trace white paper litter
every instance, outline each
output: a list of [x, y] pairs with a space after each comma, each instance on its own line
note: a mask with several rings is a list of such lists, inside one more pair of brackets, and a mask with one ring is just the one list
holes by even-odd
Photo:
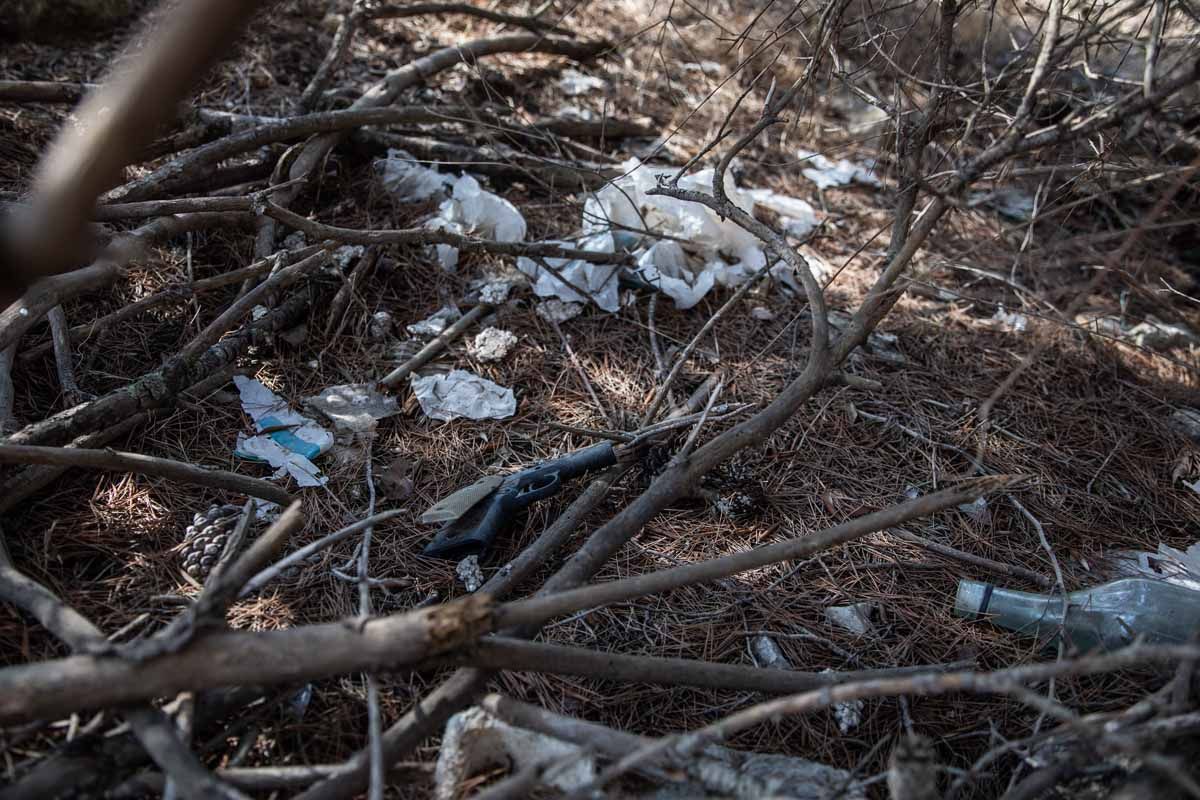
[[756, 205], [775, 212], [779, 217], [784, 233], [795, 238], [804, 238], [817, 226], [818, 221], [815, 209], [806, 201], [780, 194], [768, 189], [755, 189], [748, 192]]
[[[832, 708], [833, 714], [840, 732], [844, 735], [848, 734], [861, 725], [866, 703], [862, 700], [849, 700], [833, 704]], [[827, 668], [821, 673], [830, 673], [835, 671]]]
[[479, 298], [480, 302], [494, 305], [499, 305], [507, 301], [509, 295], [512, 289], [517, 285], [514, 281], [505, 279], [501, 279], [487, 282], [479, 288]]
[[394, 320], [393, 316], [390, 312], [384, 311], [378, 311], [373, 314], [368, 327], [368, 337], [377, 341], [389, 339], [393, 330]]
[[574, 69], [569, 68], [562, 71], [559, 81], [559, 86], [562, 92], [569, 96], [577, 96], [606, 88], [607, 84], [603, 79], [597, 77], [584, 74]]
[[775, 313], [768, 308], [761, 306], [754, 306], [750, 312], [750, 316], [754, 319], [760, 321], [770, 321], [775, 319]]
[[[526, 223], [519, 210], [508, 201], [482, 189], [478, 181], [472, 176], [464, 174], [454, 181], [450, 198], [441, 203], [438, 215], [426, 225], [430, 228], [465, 235], [475, 235], [501, 242], [523, 241], [526, 233]], [[438, 259], [444, 269], [452, 272], [458, 264], [458, 249], [452, 246], [438, 244], [436, 249]]]
[[461, 417], [473, 419], [501, 419], [511, 417], [516, 411], [516, 401], [513, 391], [465, 370], [454, 370], [450, 373], [411, 378], [410, 383], [423, 412], [431, 418], [445, 421]]
[[[586, 235], [610, 233], [615, 249], [632, 250], [637, 260], [637, 271], [643, 279], [673, 299], [679, 308], [691, 308], [714, 286], [737, 287], [767, 264], [760, 240], [751, 234], [703, 205], [649, 193], [658, 186], [658, 175], [673, 175], [675, 168], [647, 166], [634, 158], [620, 165], [625, 174], [588, 197], [584, 203], [583, 230]], [[764, 207], [785, 208], [797, 234], [804, 230], [808, 220], [803, 201], [772, 193], [761, 195]], [[757, 201], [751, 193], [739, 189], [728, 171], [725, 175], [725, 191], [731, 202], [751, 215]], [[679, 179], [679, 188], [710, 193], [714, 170], [706, 169]], [[789, 267], [782, 263], [772, 267], [772, 276], [799, 289]], [[642, 240], [641, 231], [663, 234], [666, 238]]]
[[596, 117], [595, 113], [588, 109], [573, 105], [571, 106], [563, 106], [556, 111], [553, 116], [560, 119], [575, 121], [591, 121]]
[[501, 360], [505, 357], [518, 340], [517, 336], [509, 331], [492, 327], [487, 327], [474, 337], [472, 355], [477, 359], [484, 362], [492, 362]]
[[778, 646], [774, 639], [764, 634], [760, 634], [750, 639], [750, 649], [757, 666], [773, 669], [793, 669], [791, 664]]
[[256, 379], [236, 374], [233, 379], [239, 391], [243, 408], [259, 429], [280, 426], [295, 426], [278, 432], [248, 437], [239, 431], [235, 455], [265, 461], [276, 469], [275, 476], [291, 475], [301, 487], [324, 485], [327, 479], [310, 460], [329, 449], [333, 443], [333, 435], [308, 418], [288, 408], [287, 403]]
[[699, 62], [687, 62], [683, 64], [684, 71], [699, 72], [706, 74], [719, 75], [721, 72], [721, 64], [711, 61], [701, 61]]
[[[618, 264], [595, 264], [587, 261], [550, 258], [543, 259], [552, 269], [546, 269], [538, 262], [525, 256], [517, 259], [517, 268], [531, 280], [534, 292], [540, 297], [556, 298], [566, 302], [586, 302], [590, 300], [605, 311], [614, 312], [619, 309]], [[601, 253], [614, 253], [613, 236], [605, 232], [586, 236], [578, 244], [564, 241], [551, 241], [563, 247]]]
[[532, 731], [512, 726], [488, 714], [477, 706], [451, 716], [446, 725], [434, 773], [435, 786], [433, 795], [436, 800], [454, 800], [459, 797], [462, 784], [469, 777], [489, 767], [509, 767], [514, 775], [524, 767], [578, 754], [579, 758], [561, 768], [549, 772], [542, 778], [561, 791], [574, 791], [592, 782], [596, 775], [595, 761], [578, 746]]
[[844, 186], [855, 182], [872, 186], [880, 186], [880, 181], [871, 170], [844, 159], [835, 162], [816, 152], [804, 150], [797, 150], [797, 157], [806, 164], [801, 173], [822, 189], [838, 186]]
[[262, 305], [257, 305], [252, 308], [252, 319], [256, 321], [264, 317], [269, 313], [269, 309]]
[[375, 160], [374, 166], [383, 188], [400, 200], [406, 202], [419, 202], [435, 196], [443, 196], [455, 182], [454, 176], [439, 173], [436, 169], [427, 167], [421, 164], [407, 151], [389, 148], [387, 158]]
[[338, 428], [358, 432], [364, 432], [374, 429], [378, 420], [397, 414], [400, 410], [395, 397], [382, 394], [371, 384], [347, 384], [328, 387], [320, 394], [306, 399], [306, 403], [310, 408], [323, 414]]
[[829, 622], [859, 637], [865, 636], [874, 633], [874, 627], [871, 621], [871, 617], [874, 607], [869, 601], [842, 606], [833, 606], [825, 608], [824, 613]]
[[1017, 312], [1007, 312], [1002, 303], [997, 309], [990, 321], [994, 327], [1007, 331], [1015, 333], [1023, 333], [1026, 329], [1028, 325], [1028, 318], [1024, 315]]
[[283, 248], [290, 250], [301, 249], [307, 245], [307, 240], [305, 234], [299, 230], [285, 236], [282, 242]]
[[407, 332], [411, 335], [417, 336], [434, 337], [440, 334], [450, 325], [461, 317], [459, 310], [453, 306], [445, 306], [424, 320], [406, 326]]
[[472, 593], [478, 590], [484, 583], [483, 573], [479, 564], [477, 555], [469, 555], [456, 565], [456, 575], [463, 584], [467, 592]]
[[981, 523], [987, 520], [988, 512], [988, 506], [986, 498], [982, 497], [978, 497], [973, 502], [956, 505], [957, 509], [964, 513], [977, 523]]
[[1200, 541], [1188, 547], [1184, 552], [1161, 543], [1156, 552], [1125, 550], [1109, 553], [1104, 558], [1111, 579], [1126, 577], [1145, 577], [1164, 581], [1193, 590], [1200, 591]]
[[352, 260], [362, 257], [364, 253], [364, 247], [360, 245], [343, 245], [334, 250], [331, 256], [332, 261], [339, 269], [344, 271], [349, 265]]
[[556, 299], [550, 299], [539, 304], [536, 308], [536, 313], [544, 319], [561, 324], [580, 315], [583, 309], [582, 305], [578, 303], [566, 302]]

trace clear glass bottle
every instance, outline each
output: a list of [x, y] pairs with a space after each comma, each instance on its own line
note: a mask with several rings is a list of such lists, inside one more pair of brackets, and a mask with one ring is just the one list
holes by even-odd
[[1061, 626], [1069, 646], [1083, 652], [1095, 649], [1112, 650], [1130, 644], [1139, 636], [1152, 643], [1181, 643], [1190, 641], [1200, 628], [1200, 593], [1168, 582], [1141, 578], [1126, 578], [1068, 594], [1064, 618], [1063, 597], [1004, 589], [987, 583], [965, 580], [960, 581], [955, 604], [955, 614], [970, 619], [986, 619], [1001, 627], [1054, 642]]

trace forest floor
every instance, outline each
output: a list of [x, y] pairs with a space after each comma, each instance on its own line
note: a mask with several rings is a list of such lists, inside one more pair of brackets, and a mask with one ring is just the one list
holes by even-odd
[[[1027, 197], [1053, 189], [1034, 222], [1004, 216], [986, 203], [954, 212], [918, 253], [910, 289], [848, 369], [883, 386], [823, 391], [762, 447], [739, 456], [739, 484], [757, 500], [750, 512], [733, 516], [702, 502], [682, 503], [659, 515], [595, 579], [602, 581], [801, 536], [968, 474], [976, 452], [991, 471], [1033, 476], [1020, 501], [1041, 524], [1069, 590], [1104, 582], [1111, 552], [1190, 546], [1200, 534], [1200, 449], [1170, 424], [1176, 409], [1196, 403], [1200, 349], [1184, 340], [1163, 346], [1081, 326], [1062, 314], [1127, 232], [1114, 213], [1137, 219], [1150, 204], [1132, 192], [1116, 197], [1117, 212], [1092, 202], [1051, 214], [1109, 177], [1082, 173], [1073, 182], [1039, 173], [1004, 184]], [[931, 552], [889, 530], [811, 559], [569, 617], [545, 628], [543, 639], [607, 651], [754, 664], [748, 642], [766, 631], [797, 670], [854, 669], [973, 660], [983, 669], [1023, 663], [1045, 655], [1036, 641], [952, 614], [958, 579], [973, 578], [1035, 592], [1047, 587], [987, 572]], [[412, 465], [412, 496], [378, 501], [402, 513], [375, 530], [370, 572], [392, 585], [376, 595], [376, 609], [389, 612], [464, 594], [453, 563], [420, 556], [433, 530], [418, 519], [428, 504], [480, 477], [593, 443], [554, 424], [606, 430], [633, 427], [657, 385], [645, 290], [622, 289], [628, 301], [614, 314], [592, 307], [561, 325], [578, 365], [528, 289], [518, 289], [488, 323], [516, 334], [517, 346], [500, 362], [483, 363], [472, 352], [472, 329], [430, 367], [469, 369], [516, 392], [518, 412], [505, 420], [430, 420], [401, 389], [402, 414], [381, 421], [370, 452], [376, 477], [398, 462]], [[567, 105], [652, 128], [658, 137], [534, 142], [463, 125], [458, 142], [472, 146], [499, 141], [546, 155], [583, 152], [614, 164], [653, 153], [656, 163], [681, 165], [709, 140], [749, 82], [748, 70], [725, 82], [740, 53], [718, 25], [691, 11], [672, 26], [651, 24], [662, 15], [631, 2], [584, 10], [561, 23], [581, 35], [621, 42], [616, 52], [581, 66], [550, 55], [505, 55], [441, 72], [410, 93], [406, 102], [508, 105], [514, 121], [543, 121]], [[164, 623], [198, 587], [182, 573], [177, 547], [193, 515], [229, 497], [148, 476], [73, 471], [3, 516], [14, 559], [105, 630]], [[895, 192], [891, 142], [857, 101], [835, 87], [815, 92], [794, 119], [746, 150], [735, 173], [739, 187], [769, 189], [811, 202], [821, 219], [801, 250], [825, 265], [829, 307], [852, 312], [874, 278], [888, 242]], [[448, 274], [421, 248], [389, 246], [332, 333], [321, 301], [314, 304], [304, 338], [249, 353], [237, 366], [295, 404], [331, 385], [376, 379], [396, 365], [367, 331], [376, 312], [389, 311], [398, 332], [469, 293], [473, 279], [504, 266], [498, 256], [468, 255]], [[886, 752], [872, 745], [908, 726], [933, 738], [940, 763], [962, 770], [1004, 737], [1028, 730], [1036, 714], [998, 697], [956, 696], [867, 702], [860, 726], [842, 733], [832, 713], [782, 719], [736, 737], [738, 748], [799, 755], [873, 776], [885, 769]], [[767, 403], [802, 368], [809, 335], [805, 303], [786, 287], [771, 281], [756, 288], [700, 342], [674, 395], [678, 402], [718, 368], [728, 377], [721, 402]], [[327, 50], [333, 32], [320, 2], [286, 2], [259, 18], [191, 102], [196, 107], [254, 115], [285, 115]], [[648, 736], [696, 728], [758, 698], [752, 693], [662, 687], [509, 671], [494, 682], [505, 694]], [[131, 317], [74, 346], [80, 388], [99, 396], [159, 367], [236, 296], [231, 287]], [[357, 677], [319, 681], [301, 720], [273, 706], [243, 764], [333, 763], [365, 745], [364, 687]], [[1163, 291], [1159, 277], [1187, 293], [1200, 282], [1194, 255], [1170, 227], [1147, 237], [1083, 305], [1132, 326], [1150, 315], [1200, 332], [1200, 304]], [[253, 233], [231, 229], [202, 232], [156, 246], [112, 287], [67, 305], [69, 321], [83, 323], [165, 288], [252, 262]], [[187, 401], [112, 446], [266, 478], [270, 471], [233, 455], [238, 434], [252, 428], [231, 387]], [[318, 190], [305, 192], [297, 209], [333, 226], [396, 229], [420, 224], [435, 207], [396, 201], [380, 185], [367, 144], [336, 151]], [[262, 631], [355, 615], [357, 588], [333, 576], [355, 549], [347, 540], [231, 611], [232, 626]], [[360, 32], [333, 83], [346, 99], [423, 52], [494, 33], [494, 22], [446, 16], [373, 22]], [[1032, 524], [1001, 496], [980, 509], [951, 511], [906, 528], [929, 539], [1053, 579], [1053, 568]], [[0, 53], [0, 79], [95, 81], [118, 54], [124, 33], [7, 44]], [[308, 523], [293, 547], [364, 516], [368, 500], [363, 443], [342, 440], [318, 462], [329, 483], [300, 493]], [[40, 151], [71, 117], [69, 105], [0, 104], [0, 190], [11, 200], [25, 190]], [[65, 408], [52, 354], [41, 326], [20, 344], [14, 375], [17, 420], [28, 424]], [[535, 181], [484, 181], [524, 214], [530, 240], [576, 236], [585, 195], [546, 192]], [[1158, 675], [1125, 675], [1060, 682], [1057, 698], [1078, 711], [1123, 707], [1162, 681]], [[653, 323], [668, 358], [710, 318], [730, 292], [720, 286], [687, 311], [660, 296]], [[61, 647], [23, 615], [0, 605], [0, 661], [18, 663], [62, 654]], [[801, 173], [800, 148], [874, 167], [881, 183], [819, 189]], [[482, 564], [486, 576], [527, 545], [575, 495], [571, 489], [537, 506]], [[384, 675], [383, 722], [394, 721], [444, 673]], [[826, 607], [869, 602], [873, 632], [861, 637], [829, 622]], [[1028, 353], [1039, 347], [1034, 363], [999, 400], [982, 443], [978, 409]], [[430, 740], [410, 758], [412, 792], [422, 794], [439, 744]], [[607, 518], [645, 487], [636, 476], [614, 491], [594, 514], [594, 524]], [[602, 88], [567, 98], [559, 82], [568, 67], [602, 79]], [[342, 279], [323, 272], [312, 290], [327, 301]], [[50, 730], [25, 749], [51, 748], [62, 731]], [[760, 108], [766, 84], [750, 87], [745, 108]], [[557, 562], [521, 590], [531, 593]]]

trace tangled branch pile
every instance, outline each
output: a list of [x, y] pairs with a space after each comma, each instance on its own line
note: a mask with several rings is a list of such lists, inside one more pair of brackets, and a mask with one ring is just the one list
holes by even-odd
[[[1190, 1], [876, 4], [855, 1], [480, 5], [427, 3], [176, 0], [106, 28], [65, 38], [45, 31], [31, 3], [0, 60], [0, 293], [0, 480], [1, 797], [441, 796], [994, 797], [1197, 795], [1195, 637], [1086, 652], [1060, 630], [1039, 642], [950, 614], [959, 578], [987, 578], [1056, 597], [1115, 578], [1131, 552], [1192, 546], [1200, 527], [1197, 190], [1200, 19]], [[493, 543], [424, 556], [423, 510], [463, 486], [607, 441], [586, 480], [533, 507]]]

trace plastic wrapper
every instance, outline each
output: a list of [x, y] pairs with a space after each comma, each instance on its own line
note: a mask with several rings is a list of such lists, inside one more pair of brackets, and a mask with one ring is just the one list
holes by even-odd
[[513, 391], [465, 370], [455, 370], [447, 374], [439, 374], [422, 377], [413, 377], [410, 382], [415, 395], [424, 413], [431, 418], [445, 421], [463, 417], [474, 419], [501, 419], [511, 417], [516, 411], [516, 401]]

